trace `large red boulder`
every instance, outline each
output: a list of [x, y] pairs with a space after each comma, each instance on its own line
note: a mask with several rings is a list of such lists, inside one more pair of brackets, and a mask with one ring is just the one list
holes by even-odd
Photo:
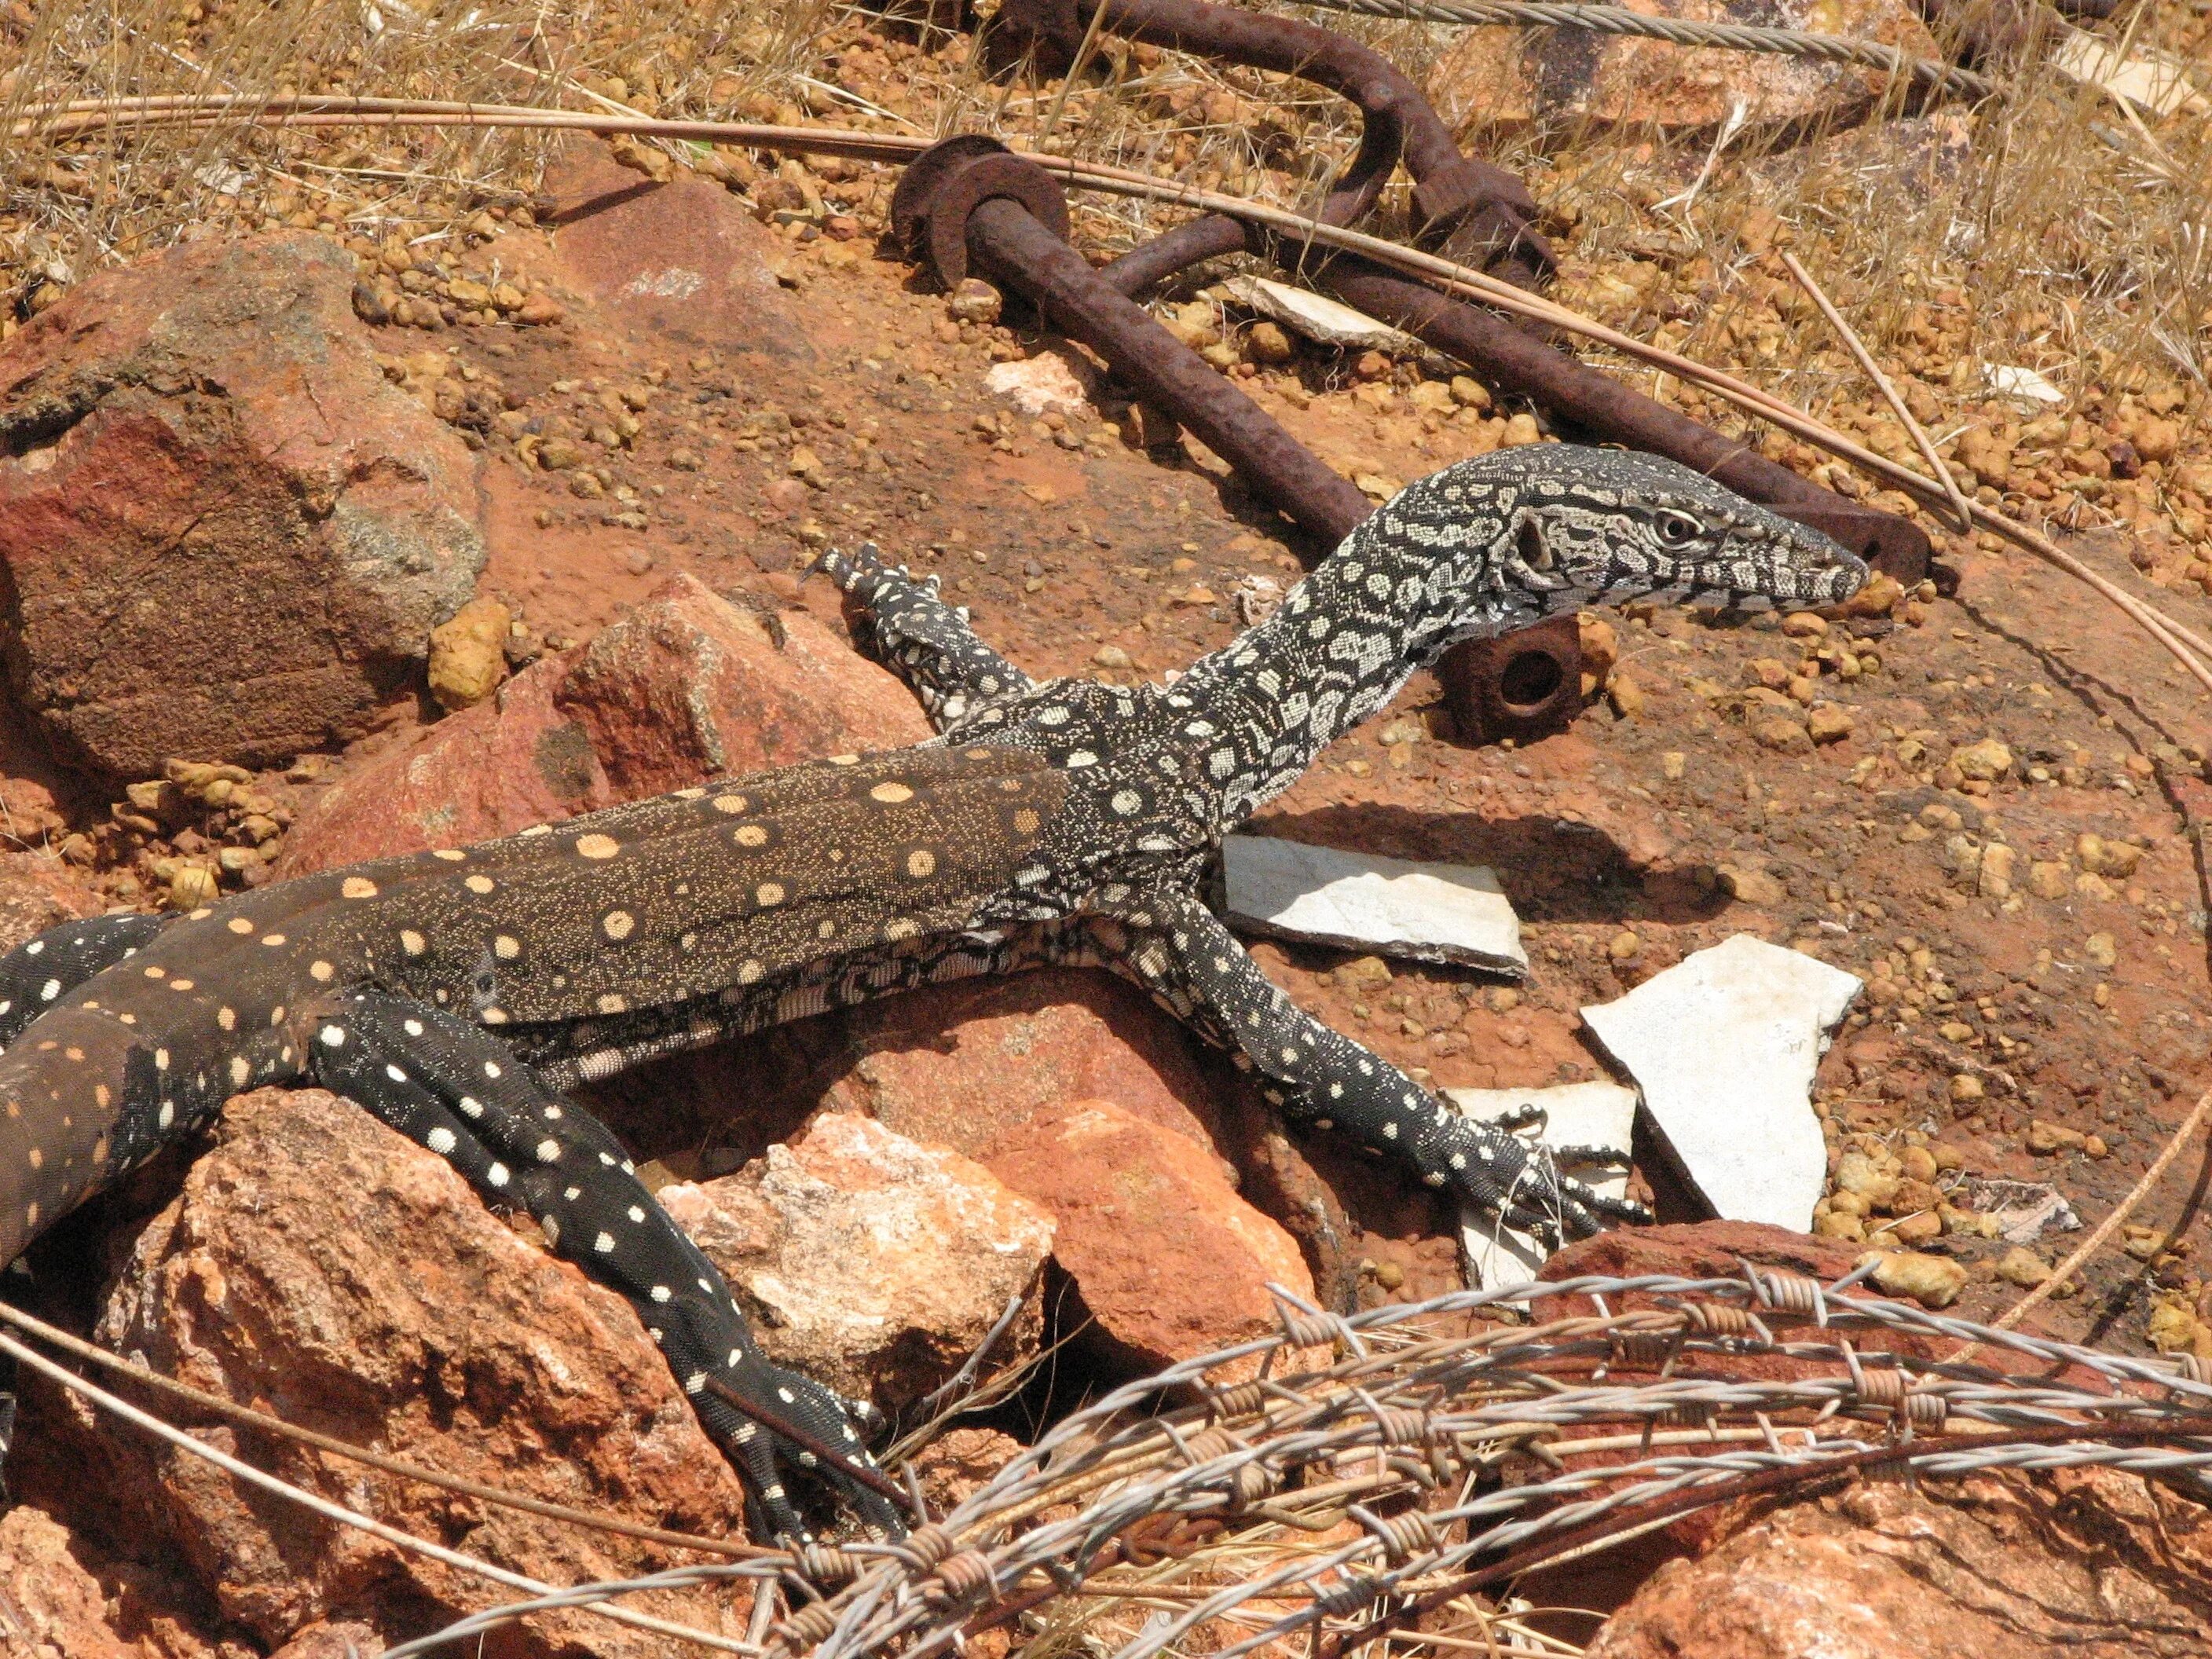
[[10, 690], [71, 763], [117, 777], [147, 777], [173, 756], [264, 764], [359, 734], [369, 713], [407, 685], [426, 655], [430, 629], [466, 602], [484, 561], [475, 460], [456, 434], [384, 377], [350, 306], [353, 258], [327, 240], [290, 233], [251, 241], [191, 243], [89, 280], [0, 348], [0, 589], [12, 588], [17, 629], [0, 636]]
[[[599, 1513], [690, 1531], [720, 1534], [742, 1521], [744, 1494], [629, 1305], [488, 1212], [450, 1166], [333, 1095], [264, 1090], [234, 1099], [220, 1122], [217, 1145], [190, 1170], [180, 1194], [138, 1237], [95, 1334], [166, 1374], [345, 1439], [446, 1471]], [[169, 1561], [270, 1650], [325, 1621], [361, 1620], [392, 1638], [512, 1593], [271, 1499], [203, 1462], [85, 1420], [77, 1428], [81, 1503], [137, 1555]], [[693, 1557], [445, 1492], [289, 1443], [253, 1437], [240, 1451], [283, 1478], [412, 1533], [546, 1581], [564, 1583], [658, 1571]], [[575, 1613], [542, 1616], [502, 1652], [660, 1655], [667, 1639]], [[639, 1609], [735, 1636], [744, 1617], [719, 1590], [703, 1588], [639, 1597]], [[143, 1509], [118, 1527], [114, 1510], [125, 1502]]]
[[366, 859], [471, 843], [710, 780], [840, 754], [906, 746], [928, 738], [931, 730], [910, 691], [803, 611], [763, 615], [724, 600], [690, 575], [678, 575], [635, 611], [578, 649], [542, 660], [505, 684], [495, 699], [445, 720], [349, 774], [296, 823], [276, 871], [285, 878]]

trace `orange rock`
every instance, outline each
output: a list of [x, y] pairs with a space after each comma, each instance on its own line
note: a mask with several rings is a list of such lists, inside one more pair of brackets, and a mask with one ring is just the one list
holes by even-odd
[[2212, 1598], [2212, 1511], [2120, 1472], [2077, 1469], [2038, 1479], [1985, 1475], [1912, 1487], [1873, 1481], [1757, 1521], [1698, 1559], [1662, 1565], [1589, 1642], [1588, 1659], [2126, 1659], [2206, 1653], [2203, 1609]]
[[838, 1045], [853, 1057], [821, 1098], [830, 1109], [866, 1113], [912, 1139], [943, 1144], [988, 1162], [991, 1148], [1038, 1115], [1072, 1100], [1101, 1098], [1130, 1116], [1210, 1150], [1218, 1135], [1219, 1116], [1212, 1090], [1194, 1060], [1191, 1036], [1138, 991], [1105, 975], [1073, 970], [1054, 970], [1006, 979], [974, 981], [884, 1000], [849, 1013]]
[[[490, 1214], [449, 1165], [327, 1092], [265, 1090], [234, 1099], [221, 1121], [218, 1145], [191, 1169], [179, 1197], [142, 1231], [97, 1329], [98, 1339], [186, 1382], [446, 1471], [635, 1521], [720, 1534], [743, 1516], [743, 1493], [629, 1306]], [[478, 1609], [512, 1594], [260, 1497], [200, 1462], [92, 1426], [128, 1490], [158, 1492], [143, 1546], [191, 1571], [223, 1611], [272, 1649], [320, 1622], [358, 1619], [385, 1634], [420, 1633], [424, 1607]], [[674, 1564], [667, 1551], [469, 1500], [295, 1448], [257, 1442], [252, 1460], [288, 1479], [407, 1529], [556, 1583], [632, 1574]], [[665, 1639], [575, 1615], [555, 1615], [539, 1631], [546, 1644], [638, 1659], [665, 1651]], [[661, 1615], [725, 1630], [726, 1597], [704, 1589], [659, 1592], [637, 1604]]]
[[15, 1659], [143, 1659], [140, 1645], [124, 1640], [107, 1621], [106, 1593], [99, 1581], [75, 1559], [70, 1532], [38, 1509], [23, 1505], [0, 1517], [0, 1654]]
[[[1289, 1233], [1240, 1198], [1213, 1155], [1191, 1141], [1101, 1100], [1078, 1100], [1042, 1115], [1001, 1142], [983, 1161], [1006, 1184], [1049, 1206], [1060, 1226], [1054, 1252], [1093, 1323], [1081, 1338], [1109, 1363], [1139, 1373], [1279, 1328], [1275, 1303], [1265, 1287], [1270, 1280], [1310, 1298], [1311, 1278]], [[1256, 1370], [1255, 1359], [1232, 1370], [1243, 1376]]]
[[691, 576], [678, 575], [632, 614], [577, 650], [540, 661], [509, 683], [496, 699], [450, 718], [348, 775], [293, 827], [277, 870], [285, 878], [368, 858], [465, 844], [713, 779], [841, 753], [903, 746], [926, 738], [930, 729], [910, 691], [804, 611], [782, 612], [775, 626], [720, 599]]
[[12, 950], [37, 934], [61, 923], [100, 914], [107, 906], [100, 895], [80, 881], [69, 866], [33, 853], [0, 851], [0, 953]]

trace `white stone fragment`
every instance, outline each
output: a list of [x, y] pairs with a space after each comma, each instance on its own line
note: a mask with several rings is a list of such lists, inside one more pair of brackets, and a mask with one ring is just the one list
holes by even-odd
[[2002, 1240], [2016, 1244], [2032, 1243], [2048, 1232], [2079, 1231], [2082, 1223], [2065, 1197], [2048, 1183], [1969, 1176], [1962, 1182], [1956, 1198], [1962, 1206], [1996, 1220]]
[[1670, 967], [1613, 1003], [1581, 1011], [1594, 1034], [1640, 1087], [1651, 1121], [1681, 1173], [1720, 1217], [1808, 1231], [1826, 1176], [1826, 1147], [1809, 1099], [1812, 1082], [1830, 1030], [1841, 1019], [1863, 986], [1856, 977], [1802, 953], [1741, 933]]
[[1408, 335], [1335, 300], [1264, 277], [1238, 275], [1219, 285], [1233, 301], [1320, 344], [1346, 349], [1375, 349], [1394, 354], [1418, 350], [1419, 343]]
[[2150, 46], [2138, 45], [2124, 51], [2121, 43], [2059, 23], [2048, 51], [2048, 61], [2063, 74], [2080, 83], [2095, 86], [2116, 100], [2125, 100], [2162, 119], [2182, 112], [2201, 118], [2212, 114], [2212, 101], [2192, 83], [2190, 64], [2184, 59]]
[[[1635, 1091], [1603, 1080], [1533, 1089], [1509, 1090], [1447, 1088], [1442, 1095], [1472, 1119], [1486, 1123], [1532, 1103], [1544, 1109], [1543, 1118], [1516, 1133], [1531, 1144], [1552, 1148], [1601, 1147], [1620, 1154], [1620, 1161], [1563, 1167], [1561, 1173], [1601, 1194], [1619, 1199], [1626, 1195], [1629, 1156], [1638, 1098]], [[1495, 1214], [1463, 1205], [1460, 1230], [1471, 1285], [1485, 1290], [1504, 1289], [1533, 1281], [1551, 1251], [1531, 1236], [1504, 1225]]]
[[1087, 380], [1062, 356], [1048, 350], [1032, 357], [994, 364], [986, 373], [986, 385], [993, 393], [1008, 399], [1023, 414], [1035, 418], [1054, 410], [1070, 416], [1091, 415]]
[[1229, 919], [1255, 932], [1413, 960], [1460, 963], [1519, 978], [1528, 970], [1517, 918], [1492, 870], [1485, 867], [1409, 861], [1255, 836], [1231, 836], [1223, 844]]
[[2066, 394], [2037, 370], [2022, 366], [1985, 363], [1981, 365], [1985, 387], [1996, 393], [2026, 404], [2059, 404], [2067, 402]]

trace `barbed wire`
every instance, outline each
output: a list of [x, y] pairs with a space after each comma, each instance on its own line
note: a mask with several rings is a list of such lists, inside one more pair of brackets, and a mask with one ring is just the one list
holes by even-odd
[[[1586, 1277], [1334, 1316], [1277, 1285], [1279, 1329], [1124, 1385], [1063, 1421], [946, 1515], [900, 1540], [802, 1545], [744, 1560], [559, 1588], [445, 1549], [274, 1479], [137, 1412], [2, 1334], [0, 1348], [169, 1443], [325, 1516], [524, 1593], [393, 1650], [410, 1656], [539, 1612], [579, 1609], [761, 1659], [928, 1659], [969, 1631], [1050, 1611], [1100, 1620], [1123, 1607], [1159, 1609], [1112, 1650], [1112, 1659], [1149, 1659], [1217, 1620], [1244, 1631], [1212, 1650], [1229, 1659], [1301, 1631], [1321, 1639], [1323, 1659], [1389, 1626], [1540, 1565], [1599, 1552], [1689, 1510], [1870, 1472], [1942, 1479], [1978, 1471], [2103, 1467], [2212, 1492], [2212, 1380], [2199, 1360], [2121, 1356], [1853, 1292], [1864, 1268], [1831, 1283], [1746, 1266], [1730, 1278]], [[625, 1610], [620, 1596], [720, 1580], [756, 1586], [754, 1631], [743, 1641]], [[1961, 1340], [2027, 1360], [2034, 1376], [1967, 1362]], [[1497, 1314], [1565, 1298], [1565, 1314], [1534, 1323], [1499, 1322]], [[805, 1599], [770, 1628], [778, 1587]], [[1152, 1565], [1177, 1557], [1179, 1582], [1164, 1586]], [[1159, 1413], [1161, 1397], [1194, 1402]]]
[[[897, 1543], [801, 1547], [778, 1559], [683, 1569], [689, 1581], [782, 1577], [817, 1594], [767, 1632], [766, 1659], [926, 1659], [981, 1627], [1071, 1610], [1109, 1621], [1121, 1607], [1151, 1614], [1105, 1644], [1113, 1659], [1149, 1659], [1225, 1619], [1243, 1632], [1211, 1650], [1230, 1659], [1300, 1632], [1328, 1637], [1331, 1651], [1395, 1618], [1544, 1559], [1594, 1553], [1684, 1510], [1867, 1472], [1940, 1479], [1987, 1470], [2103, 1467], [2212, 1492], [2212, 1383], [2197, 1361], [2119, 1356], [1853, 1292], [1858, 1273], [1831, 1283], [1746, 1267], [1739, 1278], [1598, 1277], [1439, 1297], [1340, 1318], [1279, 1288], [1280, 1329], [1124, 1385], [1066, 1419], [948, 1513]], [[410, 1656], [537, 1608], [625, 1592], [613, 1581], [488, 1609], [398, 1651]], [[1466, 1315], [1571, 1297], [1592, 1309], [1530, 1323], [1469, 1322]], [[2034, 1365], [2033, 1376], [1935, 1355], [1973, 1340]], [[1164, 1557], [1179, 1557], [1172, 1584], [1154, 1571]], [[1163, 1397], [1195, 1401], [1161, 1414], [1151, 1409]]]
[[1658, 17], [1607, 4], [1551, 3], [1544, 0], [1293, 0], [1301, 6], [1373, 17], [1480, 27], [1539, 27], [1650, 38], [1682, 46], [1711, 47], [1864, 65], [1975, 100], [1996, 95], [2002, 88], [1993, 78], [1938, 60], [1917, 58], [1881, 42], [1769, 27]]

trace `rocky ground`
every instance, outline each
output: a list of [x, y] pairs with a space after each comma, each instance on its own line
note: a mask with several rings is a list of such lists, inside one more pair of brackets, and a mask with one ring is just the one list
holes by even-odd
[[[714, 180], [578, 146], [527, 207], [495, 203], [446, 240], [370, 239], [303, 209], [72, 285], [0, 345], [0, 613], [15, 698], [0, 731], [0, 946], [106, 906], [173, 907], [353, 859], [484, 836], [719, 774], [915, 739], [925, 729], [908, 694], [853, 651], [835, 590], [802, 573], [823, 544], [866, 540], [941, 576], [985, 637], [1033, 673], [1153, 679], [1223, 641], [1321, 552], [1019, 309], [942, 295], [878, 239], [889, 175], [851, 165]], [[1297, 1002], [1436, 1085], [1533, 1086], [1606, 1073], [1577, 1011], [1741, 931], [1823, 957], [1867, 982], [1818, 1078], [1835, 1186], [1816, 1225], [1842, 1263], [1870, 1239], [1957, 1263], [1962, 1311], [1986, 1317], [2036, 1284], [2068, 1240], [2008, 1247], [1950, 1188], [1952, 1172], [2051, 1182], [2093, 1223], [2135, 1182], [2201, 1090], [2208, 989], [2204, 729], [2196, 694], [2161, 652], [2081, 589], [1996, 547], [1939, 534], [1939, 580], [1877, 585], [1838, 614], [1708, 619], [1642, 605], [1586, 629], [1589, 707], [1570, 731], [1524, 747], [1468, 748], [1426, 676], [1261, 817], [1265, 831], [1371, 852], [1494, 866], [1523, 922], [1534, 969], [1527, 983], [1262, 942], [1255, 955]], [[942, 1382], [1012, 1304], [1003, 1359], [1069, 1336], [1050, 1373], [920, 1455], [924, 1486], [951, 1492], [1085, 1389], [1267, 1328], [1271, 1279], [1343, 1308], [1428, 1296], [1462, 1282], [1453, 1214], [1322, 1139], [1288, 1136], [1224, 1064], [1117, 982], [1071, 972], [925, 993], [642, 1069], [591, 1094], [750, 1300], [775, 1352], [897, 1410]], [[177, 1376], [419, 1461], [685, 1528], [734, 1525], [737, 1490], [625, 1310], [480, 1209], [441, 1166], [322, 1095], [243, 1097], [194, 1158], [167, 1160], [62, 1227], [32, 1257], [47, 1314]], [[477, 1592], [259, 1502], [33, 1388], [0, 1538], [28, 1652], [319, 1655], [414, 1627]], [[2009, 1486], [1972, 1501], [1850, 1498], [1741, 1528], [1716, 1553], [1666, 1573], [1591, 1653], [1719, 1652], [1715, 1597], [1818, 1576], [1887, 1613], [1869, 1639], [1965, 1652], [1965, 1631], [2051, 1633], [2115, 1606], [2176, 1653], [2203, 1631], [2203, 1527], [2130, 1484], [2051, 1498]], [[1966, 421], [1945, 442], [1987, 499], [2049, 505], [2100, 568], [2141, 570], [2184, 623], [2212, 632], [2211, 464], [2172, 385], [2101, 390], [2053, 415], [1952, 393], [1972, 303], [1943, 284], [1918, 297], [1899, 367]], [[1304, 349], [1194, 293], [1171, 319], [1292, 431], [1372, 491], [1544, 429], [1445, 363]], [[2039, 1318], [2057, 1335], [2212, 1358], [2197, 1154]], [[1687, 335], [1711, 283], [1745, 343], [1803, 327], [1807, 311], [1765, 252], [1729, 270], [1665, 237], [1567, 262], [1565, 296]], [[550, 1579], [669, 1560], [659, 1546], [598, 1545], [241, 1434], [228, 1442], [300, 1481]], [[881, 98], [910, 49], [860, 29], [830, 67], [848, 90]], [[661, 1650], [564, 1618], [512, 1650]], [[741, 1635], [744, 1609], [672, 1591], [653, 1610]], [[1955, 1565], [2006, 1550], [2008, 1602], [1977, 1602]], [[1692, 1218], [1648, 1148], [1636, 1178], [1671, 1222]], [[1905, 453], [1903, 429], [1872, 414], [1840, 421]], [[1553, 216], [1601, 216], [1563, 174]], [[1758, 1652], [1796, 1650], [1784, 1612]]]

